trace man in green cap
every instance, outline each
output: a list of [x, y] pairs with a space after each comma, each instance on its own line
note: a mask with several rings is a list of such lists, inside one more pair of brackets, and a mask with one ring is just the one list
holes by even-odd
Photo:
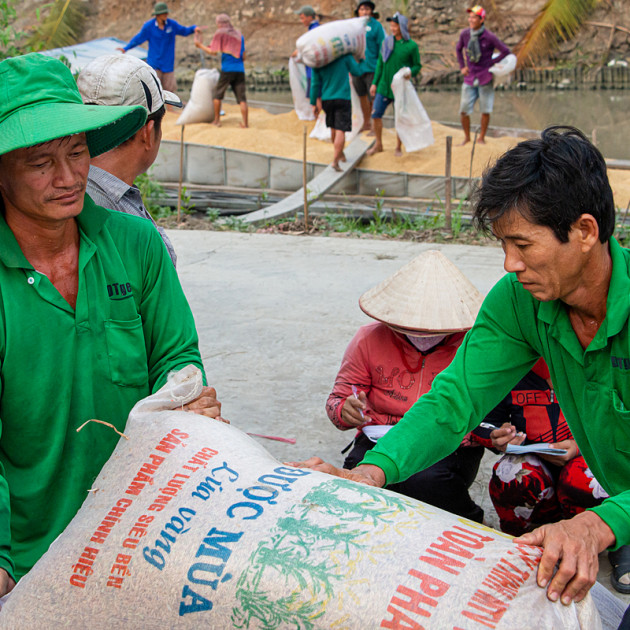
[[178, 91], [174, 71], [175, 47], [175, 39], [177, 35], [186, 37], [196, 32], [201, 32], [202, 28], [195, 25], [187, 27], [168, 17], [168, 5], [164, 2], [157, 2], [152, 13], [153, 18], [144, 23], [141, 29], [129, 42], [125, 47], [119, 49], [124, 53], [131, 49], [148, 41], [148, 55], [146, 60], [149, 65], [155, 69], [164, 89], [173, 92]]
[[[157, 231], [146, 219], [98, 207], [85, 193], [90, 159], [124, 142], [143, 126], [148, 112], [143, 106], [84, 105], [70, 70], [58, 60], [34, 53], [0, 62], [0, 596], [6, 593], [34, 564], [77, 512], [100, 469], [110, 456], [119, 438], [113, 430], [93, 422], [78, 433], [77, 429], [89, 419], [100, 419], [123, 431], [129, 411], [136, 402], [164, 385], [169, 374], [191, 364], [203, 369], [194, 321], [173, 265]], [[220, 419], [220, 406], [213, 388], [205, 387], [200, 397], [187, 406], [191, 411]]]

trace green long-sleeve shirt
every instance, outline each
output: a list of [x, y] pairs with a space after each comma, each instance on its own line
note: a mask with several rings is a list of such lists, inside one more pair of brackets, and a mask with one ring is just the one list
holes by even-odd
[[191, 363], [202, 368], [193, 318], [168, 252], [153, 225], [144, 219], [98, 207], [86, 196], [84, 209], [77, 219], [80, 231], [78, 293], [75, 309], [66, 302], [45, 275], [37, 272], [27, 260], [6, 223], [0, 215], [0, 566], [18, 578], [28, 571], [77, 512], [105, 461], [109, 458], [119, 438], [112, 429], [91, 422], [77, 434], [76, 428], [91, 418], [107, 421], [123, 432], [129, 411], [136, 402], [164, 385], [169, 372], [178, 370]]
[[363, 463], [376, 465], [384, 471], [388, 485], [400, 481], [438, 461], [456, 449], [464, 435], [476, 426], [541, 356], [547, 361], [558, 400], [575, 439], [592, 473], [610, 496], [599, 506], [592, 509], [610, 526], [616, 537], [616, 546], [630, 542], [630, 253], [611, 238], [612, 273], [607, 302], [607, 313], [595, 337], [584, 351], [570, 323], [566, 306], [560, 301], [540, 302], [524, 289], [512, 273], [501, 279], [486, 298], [473, 328], [469, 332], [450, 366], [435, 378], [431, 391], [420, 398], [400, 422], [367, 453]]
[[394, 41], [394, 47], [387, 61], [383, 62], [382, 54], [379, 54], [373, 81], [373, 85], [377, 85], [377, 92], [389, 99], [395, 99], [391, 87], [392, 80], [397, 71], [404, 67], [409, 67], [411, 71], [412, 76], [416, 76], [421, 70], [421, 64], [419, 50], [417, 45], [412, 39], [406, 40], [402, 38]]
[[350, 53], [343, 56], [320, 68], [313, 68], [311, 81], [310, 100], [311, 104], [315, 105], [319, 94], [323, 100], [351, 100], [351, 94], [348, 73], [359, 77], [362, 73], [360, 66], [354, 59]]

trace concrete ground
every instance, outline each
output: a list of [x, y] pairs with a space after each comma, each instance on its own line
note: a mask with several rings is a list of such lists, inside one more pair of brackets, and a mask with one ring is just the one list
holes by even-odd
[[[503, 274], [503, 256], [501, 248], [403, 242], [399, 241], [224, 232], [172, 230], [168, 232], [178, 254], [178, 272], [196, 319], [203, 359], [210, 384], [216, 388], [223, 407], [223, 415], [242, 431], [296, 439], [295, 444], [257, 438], [279, 461], [297, 461], [316, 455], [340, 467], [343, 460], [342, 449], [352, 440], [353, 432], [339, 432], [327, 418], [324, 407], [346, 346], [359, 326], [372, 320], [361, 312], [357, 303], [361, 294], [387, 277], [424, 250], [438, 249], [459, 267], [484, 295]], [[471, 493], [485, 511], [487, 524], [499, 526], [487, 492], [488, 475], [495, 457], [487, 451]], [[612, 591], [609, 580], [610, 566], [605, 554], [601, 555], [599, 581]], [[614, 593], [629, 606], [630, 597]]]

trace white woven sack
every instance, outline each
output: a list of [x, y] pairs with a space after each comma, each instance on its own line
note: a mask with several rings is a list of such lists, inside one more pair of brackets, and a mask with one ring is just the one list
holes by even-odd
[[409, 68], [403, 67], [393, 77], [391, 85], [394, 97], [395, 129], [407, 152], [419, 151], [435, 143], [430, 119], [423, 106], [411, 81], [403, 77], [411, 72]]
[[[502, 77], [508, 75], [515, 70], [517, 61], [517, 56], [511, 53], [504, 57], [500, 62], [496, 63], [490, 67], [489, 71], [496, 77]], [[498, 53], [494, 53], [493, 56], [494, 57], [498, 56]]]
[[[590, 596], [578, 605], [551, 604], [534, 580], [540, 549], [514, 544], [508, 536], [395, 493], [283, 465], [236, 428], [176, 409], [198, 395], [202, 383], [199, 371], [191, 365], [175, 375], [166, 387], [136, 405], [116, 450], [99, 475], [79, 513], [27, 576], [20, 581], [0, 613], [0, 627], [9, 630], [76, 628], [95, 630], [200, 629], [325, 629], [366, 630], [378, 628], [530, 630], [534, 628], [597, 629], [601, 626]], [[84, 429], [97, 433], [109, 429], [93, 422]]]
[[213, 98], [220, 75], [218, 69], [207, 69], [203, 68], [196, 71], [191, 89], [190, 99], [176, 122], [177, 125], [181, 125], [197, 123], [210, 122], [214, 121], [214, 111]]
[[308, 31], [298, 38], [296, 45], [298, 53], [298, 60], [311, 67], [321, 67], [327, 65], [339, 57], [349, 53], [353, 54], [357, 61], [361, 61], [365, 54], [367, 18], [362, 17], [330, 22]]
[[293, 57], [289, 57], [289, 80], [295, 112], [300, 120], [314, 120], [314, 117], [309, 96], [306, 92], [307, 80], [305, 68], [303, 64], [297, 63]]

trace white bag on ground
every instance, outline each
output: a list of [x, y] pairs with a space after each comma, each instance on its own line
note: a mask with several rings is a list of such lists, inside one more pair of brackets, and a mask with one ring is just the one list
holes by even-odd
[[300, 120], [315, 120], [310, 102], [310, 96], [306, 94], [307, 80], [305, 67], [302, 63], [297, 63], [293, 57], [289, 57], [289, 80], [295, 112]]
[[[0, 613], [0, 628], [11, 630], [74, 628], [104, 630], [278, 628], [366, 630], [380, 628], [448, 628], [522, 630], [540, 628], [597, 630], [601, 625], [590, 595], [578, 605], [552, 604], [534, 581], [540, 549], [512, 543], [511, 537], [395, 493], [281, 464], [238, 429], [179, 409], [201, 392], [200, 371], [188, 365], [160, 391], [135, 405], [117, 448], [94, 483], [81, 510], [28, 575], [19, 582]], [[83, 429], [97, 433], [111, 429], [92, 422]]]
[[[509, 74], [515, 70], [516, 66], [517, 59], [516, 55], [510, 53], [503, 59], [499, 62], [491, 66], [489, 70], [495, 77], [500, 77], [505, 76]], [[494, 57], [498, 56], [498, 53], [494, 53], [493, 56]]]
[[298, 38], [296, 45], [298, 53], [298, 60], [311, 67], [323, 67], [337, 58], [349, 53], [353, 54], [357, 61], [361, 61], [365, 54], [367, 18], [362, 17], [330, 22], [308, 31]]
[[203, 68], [196, 71], [191, 89], [190, 99], [183, 110], [176, 122], [177, 125], [181, 125], [197, 123], [210, 122], [214, 121], [214, 111], [213, 98], [220, 75], [218, 69], [207, 69]]
[[407, 152], [417, 151], [434, 144], [434, 139], [431, 122], [423, 106], [411, 81], [404, 78], [406, 74], [410, 74], [410, 69], [403, 67], [393, 77], [391, 85], [394, 96], [395, 128]]

